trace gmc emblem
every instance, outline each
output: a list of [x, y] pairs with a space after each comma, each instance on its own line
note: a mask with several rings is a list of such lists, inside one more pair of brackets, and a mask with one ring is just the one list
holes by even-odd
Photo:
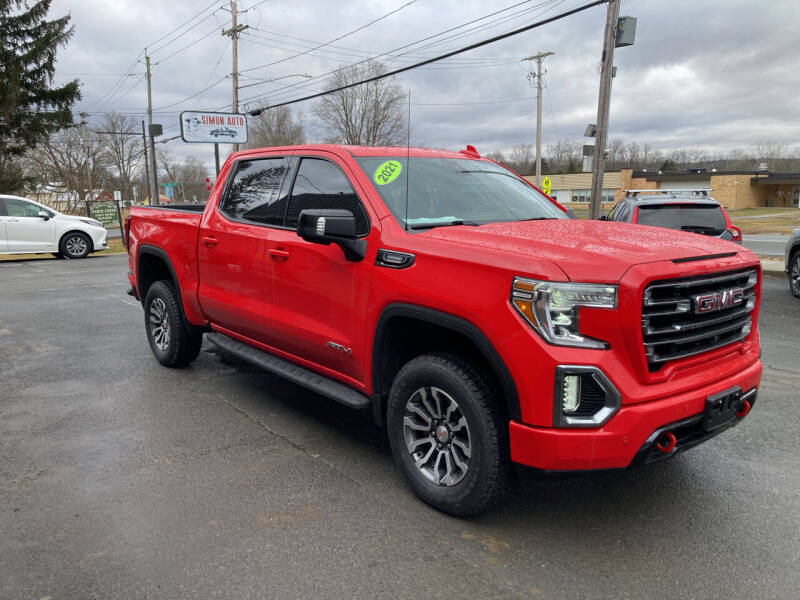
[[703, 314], [717, 311], [741, 305], [744, 301], [744, 288], [736, 288], [717, 292], [694, 296], [694, 312], [697, 314]]

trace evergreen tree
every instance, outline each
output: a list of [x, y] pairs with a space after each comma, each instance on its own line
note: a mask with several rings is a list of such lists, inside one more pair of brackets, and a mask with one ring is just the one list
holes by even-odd
[[0, 0], [0, 112], [0, 192], [18, 189], [22, 182], [21, 173], [15, 161], [27, 151], [35, 147], [53, 133], [73, 123], [71, 107], [80, 97], [79, 84], [76, 79], [60, 87], [52, 87], [57, 48], [66, 44], [73, 32], [69, 15], [49, 21], [46, 19], [52, 0], [40, 0], [32, 3], [25, 0]]

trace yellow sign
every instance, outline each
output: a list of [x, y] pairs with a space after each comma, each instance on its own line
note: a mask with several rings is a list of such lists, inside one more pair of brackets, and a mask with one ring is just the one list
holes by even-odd
[[549, 177], [547, 176], [546, 175], [542, 181], [542, 190], [545, 194], [550, 195], [552, 187], [552, 183]]

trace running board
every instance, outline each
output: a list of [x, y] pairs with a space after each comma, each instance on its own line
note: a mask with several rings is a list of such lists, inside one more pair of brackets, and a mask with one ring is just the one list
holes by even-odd
[[205, 335], [209, 342], [245, 361], [315, 392], [348, 407], [356, 409], [364, 409], [369, 407], [371, 403], [370, 398], [340, 383], [241, 342], [219, 333], [214, 332]]

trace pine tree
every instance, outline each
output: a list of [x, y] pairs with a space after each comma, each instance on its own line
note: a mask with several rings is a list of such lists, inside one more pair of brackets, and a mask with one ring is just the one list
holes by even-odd
[[0, 112], [0, 191], [18, 189], [22, 183], [21, 174], [16, 160], [45, 139], [52, 133], [72, 124], [73, 119], [71, 107], [80, 97], [79, 82], [74, 80], [60, 87], [52, 87], [57, 49], [66, 44], [73, 33], [69, 15], [49, 21], [46, 19], [52, 0], [42, 0], [31, 3], [25, 0], [0, 0]]

